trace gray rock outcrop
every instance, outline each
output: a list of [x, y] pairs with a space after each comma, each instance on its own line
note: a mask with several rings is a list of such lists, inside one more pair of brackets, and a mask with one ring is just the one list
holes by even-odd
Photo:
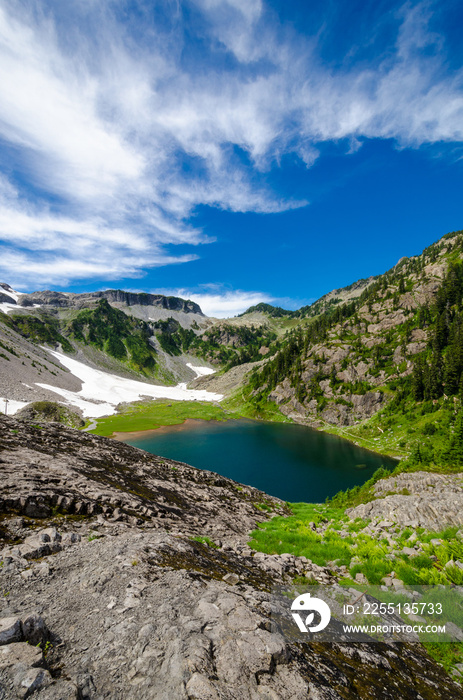
[[456, 475], [435, 474], [427, 472], [402, 473], [384, 480], [380, 480], [374, 487], [375, 499], [368, 503], [362, 504], [346, 511], [350, 518], [375, 519], [380, 519], [394, 523], [399, 523], [401, 527], [421, 527], [431, 530], [439, 531], [448, 526], [463, 526], [463, 478], [460, 474]]

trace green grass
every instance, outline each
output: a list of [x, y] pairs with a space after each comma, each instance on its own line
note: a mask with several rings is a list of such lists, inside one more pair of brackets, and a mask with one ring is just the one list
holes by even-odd
[[146, 402], [139, 402], [126, 405], [114, 416], [98, 419], [96, 428], [90, 432], [97, 435], [109, 437], [118, 432], [137, 432], [151, 430], [164, 426], [179, 424], [188, 419], [225, 421], [231, 419], [246, 418], [276, 422], [293, 422], [280, 412], [275, 403], [271, 402], [266, 402], [261, 406], [250, 405], [241, 391], [218, 404], [207, 402], [191, 401], [157, 400]]
[[363, 573], [367, 578], [369, 583], [373, 585], [381, 585], [381, 579], [387, 575], [391, 570], [391, 566], [390, 562], [376, 558], [368, 560], [363, 563], [354, 565], [349, 571], [353, 579], [357, 573]]
[[327, 561], [340, 560], [340, 564], [348, 564], [351, 558], [349, 544], [353, 544], [353, 540], [342, 540], [335, 530], [331, 530], [325, 538], [314, 532], [309, 525], [310, 521], [316, 525], [331, 518], [334, 523], [347, 519], [343, 511], [323, 505], [299, 503], [290, 505], [293, 515], [286, 517], [277, 516], [262, 524], [251, 533], [252, 538], [249, 544], [254, 549], [271, 554], [281, 554], [286, 552], [300, 556], [305, 556], [318, 565], [325, 565]]
[[423, 645], [429, 655], [442, 665], [447, 672], [451, 671], [452, 668], [458, 664], [463, 662], [463, 644], [459, 643], [432, 643], [424, 642]]
[[292, 423], [293, 421], [279, 411], [278, 407], [274, 402], [265, 400], [258, 402], [251, 402], [249, 399], [250, 390], [248, 386], [240, 389], [231, 396], [221, 402], [221, 406], [227, 410], [237, 414], [242, 417], [258, 420], [264, 420], [274, 422], [279, 422]]
[[115, 432], [135, 432], [155, 429], [161, 426], [168, 426], [182, 423], [187, 419], [216, 420], [221, 421], [233, 418], [240, 418], [239, 414], [233, 413], [211, 403], [194, 401], [189, 402], [177, 401], [157, 400], [146, 403], [130, 404], [124, 407], [120, 413], [106, 418], [99, 419], [96, 428], [91, 433], [102, 436], [110, 436]]
[[[417, 530], [418, 539], [423, 545], [423, 553], [411, 558], [401, 552], [412, 532], [410, 528], [397, 532], [396, 547], [391, 547], [385, 539], [379, 540], [363, 531], [368, 523], [361, 520], [349, 521], [344, 509], [331, 504], [315, 504], [297, 503], [288, 505], [293, 514], [288, 517], [277, 516], [261, 524], [252, 532], [249, 544], [253, 549], [270, 554], [289, 553], [298, 556], [304, 556], [320, 566], [324, 566], [331, 561], [349, 567], [349, 574], [353, 579], [358, 572], [364, 574], [370, 584], [379, 585], [382, 578], [395, 571], [397, 577], [409, 585], [463, 584], [463, 571], [454, 565], [444, 566], [456, 559], [463, 560], [463, 543], [455, 537], [457, 528], [447, 528], [439, 532], [429, 532], [422, 529]], [[325, 526], [324, 533], [314, 532], [312, 524]], [[441, 539], [442, 545], [429, 544], [431, 539]], [[386, 559], [388, 552], [395, 554], [395, 560]], [[437, 557], [435, 562], [430, 556]]]

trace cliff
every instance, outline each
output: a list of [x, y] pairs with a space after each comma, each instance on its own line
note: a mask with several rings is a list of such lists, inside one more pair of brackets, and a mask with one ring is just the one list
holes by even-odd
[[157, 294], [135, 293], [118, 290], [108, 290], [79, 294], [67, 293], [45, 290], [21, 295], [18, 300], [19, 306], [30, 307], [34, 305], [42, 305], [63, 308], [86, 308], [103, 298], [110, 302], [130, 306], [151, 306], [163, 309], [203, 315], [199, 305], [191, 301], [176, 297]]

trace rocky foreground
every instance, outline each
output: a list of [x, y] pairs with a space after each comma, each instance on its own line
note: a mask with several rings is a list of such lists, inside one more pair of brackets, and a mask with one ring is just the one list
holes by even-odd
[[218, 475], [144, 453], [127, 445], [53, 425], [44, 427], [0, 416], [0, 700], [31, 697], [46, 700], [88, 699], [141, 700], [322, 700], [463, 698], [461, 686], [453, 682], [419, 645], [379, 644], [372, 645], [302, 644], [284, 637], [272, 618], [271, 588], [298, 575], [335, 586], [336, 573], [290, 555], [272, 556], [254, 552], [247, 546], [248, 534], [256, 523], [286, 510], [283, 502]]

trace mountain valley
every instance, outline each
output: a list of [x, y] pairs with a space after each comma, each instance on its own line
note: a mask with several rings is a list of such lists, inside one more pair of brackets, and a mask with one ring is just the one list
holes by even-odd
[[[296, 641], [275, 624], [273, 587], [324, 584], [355, 601], [368, 585], [379, 586], [385, 596], [409, 596], [413, 584], [463, 591], [462, 470], [463, 458], [463, 232], [450, 233], [415, 257], [401, 259], [390, 271], [337, 290], [294, 312], [262, 303], [231, 319], [208, 319], [194, 301], [114, 290], [82, 294], [47, 291], [20, 294], [4, 283], [0, 287], [0, 405], [8, 415], [0, 415], [0, 700], [32, 696], [42, 700], [151, 698], [197, 700], [303, 700], [373, 700], [463, 698], [463, 617], [458, 613], [449, 642], [405, 644], [392, 640], [354, 645]], [[224, 421], [238, 417], [296, 423], [339, 435], [362, 447], [400, 460], [393, 472], [380, 468], [367, 482], [339, 493], [323, 504], [289, 503], [214, 473], [150, 454], [108, 438], [112, 435], [182, 422], [187, 418]]]

